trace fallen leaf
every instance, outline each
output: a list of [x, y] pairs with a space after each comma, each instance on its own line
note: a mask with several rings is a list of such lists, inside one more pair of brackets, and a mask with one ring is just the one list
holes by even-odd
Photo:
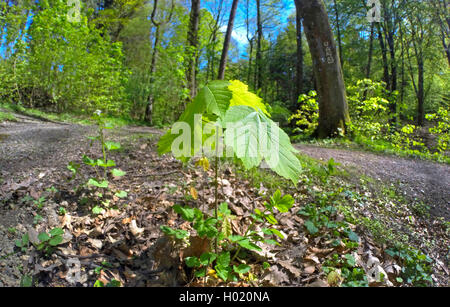
[[130, 230], [133, 235], [137, 237], [138, 236], [144, 232], [144, 228], [141, 228], [137, 227], [136, 220], [132, 220], [130, 224]]
[[296, 278], [300, 276], [301, 274], [301, 273], [300, 269], [291, 264], [289, 261], [281, 260], [279, 260], [278, 263], [279, 264], [288, 271]]
[[194, 200], [197, 200], [198, 198], [198, 193], [196, 189], [194, 187], [190, 187], [190, 193]]
[[320, 264], [319, 258], [313, 254], [309, 255], [308, 255], [304, 257], [304, 260], [311, 261], [316, 262], [314, 263]]
[[307, 286], [309, 287], [329, 287], [328, 283], [327, 282], [320, 279], [318, 279], [312, 283]]
[[316, 269], [315, 266], [306, 266], [304, 270], [304, 271], [306, 274], [310, 274], [314, 273]]

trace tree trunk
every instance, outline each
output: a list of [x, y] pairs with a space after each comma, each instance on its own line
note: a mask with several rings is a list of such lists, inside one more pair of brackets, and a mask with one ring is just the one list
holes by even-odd
[[261, 49], [262, 37], [262, 28], [261, 15], [261, 11], [260, 0], [256, 0], [257, 6], [257, 43], [256, 56], [255, 81], [255, 89], [257, 90], [261, 88], [262, 86], [262, 53]]
[[[366, 68], [366, 73], [365, 77], [366, 79], [370, 79], [371, 72], [371, 68], [373, 51], [373, 47], [374, 29], [374, 23], [371, 23], [370, 37], [369, 42], [368, 61]], [[363, 100], [365, 101], [367, 97], [367, 90], [365, 90], [363, 96]]]
[[345, 133], [349, 117], [344, 81], [340, 62], [325, 6], [322, 0], [295, 0], [302, 13], [304, 30], [307, 38], [313, 62], [313, 66], [315, 77], [317, 81], [317, 88], [319, 100], [319, 123], [315, 135], [321, 138], [336, 136], [341, 133]]
[[336, 19], [337, 35], [338, 45], [339, 51], [339, 55], [341, 67], [343, 70], [343, 55], [341, 39], [340, 23], [338, 7], [337, 6], [337, 2], [338, 1], [334, 0], [334, 7]]
[[158, 53], [158, 49], [160, 37], [160, 27], [161, 26], [157, 25], [155, 31], [155, 36], [152, 54], [152, 56], [150, 68], [150, 82], [151, 88], [146, 107], [144, 120], [150, 124], [151, 126], [152, 122], [153, 107], [154, 101], [154, 95], [153, 91], [154, 75], [156, 70], [156, 66]]
[[167, 19], [159, 21], [156, 21], [156, 14], [159, 0], [154, 0], [153, 11], [152, 9], [151, 18], [152, 23], [155, 27], [155, 37], [153, 47], [149, 76], [150, 82], [151, 87], [145, 111], [144, 120], [151, 124], [152, 124], [152, 120], [154, 100], [154, 90], [153, 86], [154, 80], [154, 75], [156, 71], [156, 66], [157, 62], [158, 52], [160, 37], [160, 30], [161, 26], [171, 21], [174, 9], [174, 1], [172, 0], [169, 16], [168, 14]]
[[418, 101], [418, 126], [423, 126], [425, 114], [424, 113], [424, 65], [422, 56], [420, 55], [417, 60], [418, 64], [418, 91], [417, 95]]
[[191, 0], [191, 8], [189, 26], [187, 44], [187, 52], [188, 64], [186, 72], [187, 85], [189, 90], [191, 99], [193, 99], [196, 95], [197, 88], [196, 79], [197, 66], [198, 42], [199, 17], [200, 15], [200, 0]]
[[298, 5], [297, 1], [295, 1], [296, 7], [296, 29], [297, 51], [297, 61], [296, 66], [297, 70], [296, 77], [296, 91], [295, 104], [297, 101], [299, 96], [302, 94], [303, 90], [303, 52], [302, 47], [303, 49], [302, 42], [302, 21], [300, 8]]
[[385, 46], [383, 35], [381, 31], [381, 28], [378, 24], [378, 37], [382, 53], [383, 71], [383, 80], [386, 84], [387, 89], [388, 88], [390, 87], [389, 80], [389, 72], [387, 56], [387, 52], [386, 45]]
[[228, 25], [224, 42], [221, 58], [219, 67], [218, 78], [219, 80], [223, 80], [225, 72], [228, 53], [233, 27], [235, 17], [238, 3], [238, 0], [233, 0], [232, 6], [228, 23]]

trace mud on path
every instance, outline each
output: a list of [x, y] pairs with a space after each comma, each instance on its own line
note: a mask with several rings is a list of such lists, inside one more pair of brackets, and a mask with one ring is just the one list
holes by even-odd
[[353, 150], [345, 150], [307, 145], [299, 144], [295, 147], [300, 151], [316, 159], [326, 161], [332, 158], [346, 168], [353, 175], [363, 174], [386, 184], [395, 184], [406, 198], [411, 201], [422, 201], [426, 204], [431, 207], [430, 213], [435, 217], [444, 217], [448, 222], [450, 218], [450, 165], [415, 159], [410, 159]]

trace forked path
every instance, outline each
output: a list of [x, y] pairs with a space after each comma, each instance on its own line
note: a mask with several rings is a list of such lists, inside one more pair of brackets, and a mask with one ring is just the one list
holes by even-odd
[[405, 196], [409, 199], [417, 199], [422, 201], [431, 207], [431, 214], [436, 217], [444, 217], [448, 222], [450, 218], [450, 165], [427, 161], [397, 157], [390, 155], [385, 155], [353, 150], [327, 148], [309, 145], [298, 144], [294, 146], [301, 152], [316, 159], [326, 161], [332, 158], [337, 162], [341, 164], [353, 174], [363, 174], [386, 183], [390, 183], [397, 184]]
[[[412, 199], [416, 198], [423, 201], [432, 208], [431, 213], [435, 216], [450, 220], [450, 169], [449, 165], [414, 159], [403, 158], [360, 151], [319, 147], [311, 145], [297, 144], [296, 148], [302, 152], [314, 158], [326, 161], [331, 158], [340, 163], [354, 175], [363, 174], [386, 183], [398, 184], [403, 194]], [[64, 169], [68, 162], [81, 154], [89, 144], [86, 135], [95, 133], [94, 127], [90, 127], [72, 124], [62, 124], [46, 122], [23, 116], [18, 116], [19, 123], [0, 123], [0, 175], [6, 182], [21, 173], [28, 173], [33, 169]], [[137, 133], [144, 133], [161, 134], [161, 130], [144, 127], [124, 127], [118, 132], [122, 135]]]

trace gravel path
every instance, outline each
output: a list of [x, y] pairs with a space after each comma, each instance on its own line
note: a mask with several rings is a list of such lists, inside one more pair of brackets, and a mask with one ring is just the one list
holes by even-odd
[[340, 163], [352, 172], [363, 174], [386, 183], [391, 183], [398, 184], [402, 192], [412, 200], [416, 198], [423, 201], [431, 207], [431, 215], [438, 217], [444, 217], [448, 222], [450, 219], [450, 167], [449, 165], [414, 159], [410, 159], [358, 151], [327, 148], [309, 145], [297, 144], [296, 148], [302, 152], [314, 158], [326, 161], [332, 158], [338, 163]]

